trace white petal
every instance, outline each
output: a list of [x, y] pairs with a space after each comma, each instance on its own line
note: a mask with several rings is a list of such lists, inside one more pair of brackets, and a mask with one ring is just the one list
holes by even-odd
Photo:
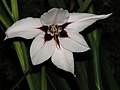
[[[75, 30], [75, 31], [80, 32], [83, 31], [86, 28], [98, 20], [107, 18], [108, 16], [110, 16], [111, 14], [107, 14], [107, 15], [94, 15], [94, 14], [92, 15], [90, 14], [90, 15], [85, 14], [85, 16], [82, 16], [82, 18], [79, 19], [78, 17], [75, 18], [75, 17], [72, 19], [69, 20], [70, 21], [71, 20], [71, 21], [74, 21], [73, 23], [69, 24], [65, 29], [67, 30], [70, 30], [71, 29], [71, 30]], [[76, 21], [74, 21], [75, 19]], [[76, 15], [77, 16], [77, 15]], [[78, 18], [78, 19], [77, 19]], [[77, 20], [76, 19], [77, 19]]]
[[62, 47], [72, 52], [84, 52], [90, 49], [88, 48], [90, 47], [87, 47], [79, 43], [74, 40], [73, 40], [70, 38], [60, 38], [59, 41], [60, 39], [60, 43]]
[[59, 46], [62, 48], [58, 49], [56, 48], [54, 53], [51, 59], [52, 59], [52, 62], [59, 68], [72, 73], [73, 75], [74, 73], [74, 61], [72, 52], [68, 51], [63, 48], [61, 47], [63, 46]]
[[38, 28], [42, 26], [41, 21], [40, 23], [40, 19], [36, 18], [28, 17], [28, 18], [20, 20], [16, 22], [10, 27], [8, 29], [5, 33], [6, 33], [7, 38], [20, 37], [27, 38], [25, 39], [30, 39], [34, 37], [43, 32], [44, 31], [39, 30]]
[[[40, 43], [37, 43], [39, 39], [35, 39], [36, 41], [34, 41], [34, 44], [32, 44], [33, 46], [32, 46], [33, 48], [31, 48], [31, 53], [30, 54], [31, 54], [31, 60], [32, 60], [33, 65], [37, 65], [37, 64], [40, 64], [49, 59], [53, 54], [55, 49], [55, 43], [53, 39], [44, 43], [43, 47], [41, 44], [39, 48], [39, 45]], [[37, 46], [36, 49], [35, 49], [35, 46]], [[43, 42], [41, 42], [43, 44]], [[37, 44], [37, 45], [34, 45]], [[34, 51], [34, 50], [36, 50]], [[40, 42], [40, 41], [39, 42]], [[37, 45], [38, 45], [38, 46]], [[42, 46], [42, 47], [41, 47]], [[38, 50], [37, 50], [38, 49]], [[33, 52], [32, 51], [33, 51]]]
[[33, 41], [30, 48], [30, 53], [32, 59], [35, 55], [36, 53], [37, 52], [43, 47], [44, 43], [44, 35], [41, 34], [37, 36]]
[[69, 14], [67, 10], [59, 9], [58, 13], [57, 14], [55, 19], [55, 23], [58, 25], [61, 25], [67, 22], [69, 17]]
[[76, 32], [67, 32], [67, 33], [70, 38], [71, 39], [75, 41], [81, 45], [85, 47], [86, 47], [87, 50], [90, 49], [88, 45], [83, 36]]
[[50, 26], [48, 25], [51, 25], [56, 24], [54, 25], [58, 24], [56, 25], [61, 25], [67, 22], [69, 17], [69, 14], [67, 10], [60, 9], [54, 8], [48, 11], [48, 12], [43, 14], [40, 19], [42, 23], [42, 24]]
[[89, 17], [94, 16], [94, 14], [84, 13], [70, 13], [70, 15], [68, 21], [69, 22], [73, 22], [77, 20], [78, 20]]

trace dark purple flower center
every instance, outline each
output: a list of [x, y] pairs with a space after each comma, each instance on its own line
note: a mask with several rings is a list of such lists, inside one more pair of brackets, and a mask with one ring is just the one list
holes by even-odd
[[48, 27], [49, 26], [44, 26], [40, 27], [40, 31], [41, 30], [45, 32], [45, 34], [44, 38], [45, 42], [51, 40], [53, 37], [56, 43], [56, 45], [60, 46], [59, 45], [59, 42], [58, 37], [59, 37], [63, 38], [68, 37], [67, 32], [64, 30], [66, 26], [70, 24], [71, 23], [66, 23], [62, 25], [52, 25]]

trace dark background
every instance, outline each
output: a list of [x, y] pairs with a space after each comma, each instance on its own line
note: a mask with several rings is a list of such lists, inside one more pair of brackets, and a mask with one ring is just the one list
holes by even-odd
[[[103, 28], [102, 31], [101, 42], [102, 50], [104, 53], [104, 57], [110, 62], [112, 71], [117, 82], [120, 87], [120, 45], [120, 29], [120, 0], [95, 0], [93, 2], [95, 6], [95, 13], [97, 14], [101, 14], [113, 13], [109, 18], [103, 21], [98, 22], [101, 23], [102, 23]], [[9, 89], [13, 84], [17, 80], [22, 76], [22, 72], [20, 68], [19, 62], [17, 60], [17, 56], [15, 56], [15, 54], [12, 48], [10, 47], [8, 42], [3, 41], [3, 40], [5, 36], [3, 35], [5, 34], [0, 31], [0, 90], [9, 90]], [[40, 17], [40, 15], [49, 10], [50, 7], [47, 0], [18, 0], [18, 2], [20, 13], [20, 18], [24, 18], [29, 16], [34, 17]], [[73, 8], [74, 6], [73, 10], [74, 12], [77, 8], [77, 5], [75, 0], [70, 0], [73, 4], [74, 2]], [[23, 87], [26, 82], [27, 81], [23, 81]], [[67, 5], [69, 12], [69, 4], [72, 4], [70, 3], [68, 4]]]

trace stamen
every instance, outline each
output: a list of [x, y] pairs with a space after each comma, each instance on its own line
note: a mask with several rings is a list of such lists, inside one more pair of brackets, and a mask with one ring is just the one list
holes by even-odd
[[57, 25], [52, 25], [50, 29], [51, 34], [52, 33], [59, 34], [58, 32], [58, 28]]
[[50, 28], [48, 32], [50, 35], [54, 37], [55, 42], [57, 49], [60, 49], [60, 46], [58, 38], [59, 35], [62, 30], [61, 28], [56, 25], [52, 25], [51, 27], [50, 25]]
[[60, 47], [58, 38], [56, 34], [54, 32], [54, 38], [57, 49], [61, 48]]

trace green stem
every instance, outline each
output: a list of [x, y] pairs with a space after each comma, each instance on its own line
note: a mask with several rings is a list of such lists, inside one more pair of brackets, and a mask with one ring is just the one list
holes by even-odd
[[32, 78], [30, 74], [28, 74], [26, 78], [27, 78], [27, 80], [29, 87], [30, 90], [35, 90], [35, 88], [33, 84]]
[[105, 51], [100, 54], [103, 56], [102, 60], [101, 64], [102, 62], [103, 72], [105, 73], [105, 77], [107, 81], [109, 89], [110, 90], [119, 90], [118, 86], [115, 80], [113, 73], [111, 69], [109, 60], [107, 60], [107, 57], [106, 59], [105, 54], [108, 53], [104, 50], [102, 51]]
[[83, 3], [83, 0], [77, 0], [79, 7], [81, 7]]
[[94, 48], [93, 46], [93, 63], [94, 75], [96, 88], [95, 90], [102, 90], [102, 86], [101, 79], [100, 67], [99, 54], [99, 46], [95, 46]]
[[49, 80], [50, 78], [53, 83], [55, 88], [55, 90], [71, 90], [68, 84], [64, 78], [60, 76], [55, 74], [54, 70], [51, 68], [47, 68], [47, 75], [49, 78]]
[[92, 0], [85, 0], [82, 5], [81, 5], [79, 10], [77, 11], [81, 12], [85, 12], [89, 5], [90, 5], [91, 1]]
[[14, 19], [12, 20], [17, 21], [19, 19], [19, 15], [18, 8], [17, 0], [11, 0], [11, 5], [12, 13], [14, 17]]
[[44, 66], [42, 66], [41, 71], [41, 90], [47, 90], [47, 82], [46, 71], [46, 67]]
[[[14, 44], [15, 49], [16, 47], [16, 52], [18, 53], [17, 56], [18, 54], [20, 64], [24, 73], [27, 72], [25, 71], [29, 69], [29, 62], [27, 53], [26, 48], [23, 42], [13, 42], [18, 44]], [[12, 13], [14, 17], [14, 21], [17, 21], [19, 19], [19, 15], [18, 8], [17, 0], [11, 0], [11, 5]], [[33, 83], [32, 78], [30, 74], [28, 74], [26, 78], [29, 86], [30, 90], [35, 90]]]
[[47, 73], [47, 77], [51, 84], [54, 89], [54, 90], [58, 90], [57, 89], [51, 79], [49, 75]]
[[103, 90], [101, 78], [100, 64], [99, 53], [99, 36], [98, 38], [99, 34], [98, 36], [98, 30], [94, 30], [94, 31], [90, 33], [88, 37], [89, 37], [89, 40], [92, 48], [93, 62], [92, 60], [93, 66], [94, 80], [95, 86], [95, 90]]
[[23, 56], [24, 61], [25, 65], [25, 68], [28, 69], [29, 69], [29, 61], [28, 54], [26, 53], [28, 53], [25, 46], [24, 42], [20, 42], [21, 47]]
[[[87, 74], [85, 62], [76, 62], [76, 73], [78, 86], [80, 89], [81, 90], [89, 90], [88, 81], [88, 75]], [[91, 0], [84, 0], [86, 1], [82, 0], [77, 0], [78, 3], [80, 8], [78, 11], [79, 12], [85, 12], [85, 11], [88, 7], [90, 4]]]
[[11, 11], [6, 1], [7, 0], [2, 0], [3, 3], [7, 11], [12, 19], [14, 20], [14, 16]]
[[[7, 29], [11, 24], [10, 20], [9, 19], [5, 13], [2, 7], [1, 8], [1, 3], [0, 6], [0, 20]], [[5, 32], [5, 31], [4, 30], [4, 32]]]
[[[13, 44], [16, 51], [17, 55], [19, 59], [20, 64], [23, 72], [23, 73], [26, 73], [27, 70], [29, 69], [29, 65], [28, 65], [28, 59], [23, 58], [26, 57], [27, 58], [27, 54], [25, 54], [26, 53], [25, 48], [22, 48], [22, 47], [25, 47], [23, 43], [21, 44], [21, 42], [15, 42]], [[30, 90], [36, 90], [34, 89], [33, 81], [32, 81], [31, 75], [29, 74], [27, 75], [26, 79], [27, 78], [27, 80]], [[24, 50], [23, 50], [24, 49]], [[26, 56], [25, 56], [26, 55]], [[26, 62], [26, 63], [25, 62]]]
[[[14, 47], [15, 49], [20, 63], [23, 73], [25, 73], [29, 68], [28, 56], [26, 50], [25, 46], [23, 42], [13, 42]], [[19, 17], [18, 9], [17, 0], [11, 0], [12, 15], [15, 17], [11, 19], [13, 19], [13, 21], [17, 21]], [[8, 20], [4, 17], [6, 16], [7, 17], [4, 12], [1, 6], [0, 7], [1, 11], [0, 12], [0, 19], [7, 29], [11, 24], [11, 22], [9, 22], [8, 23], [9, 19]], [[31, 77], [31, 76], [29, 73], [26, 78], [27, 78], [27, 80], [30, 90], [35, 90], [33, 84]], [[11, 12], [9, 10], [11, 9], [7, 9], [10, 7], [8, 7], [6, 2], [4, 2], [4, 5], [7, 5], [5, 6], [8, 12], [9, 13]]]
[[24, 59], [22, 54], [23, 52], [21, 48], [21, 46], [20, 42], [17, 42], [17, 41], [13, 43], [15, 49], [18, 57], [19, 59], [20, 64], [23, 72], [25, 73], [27, 71], [25, 67]]
[[[13, 44], [14, 44], [14, 48], [15, 48], [17, 54], [19, 59], [19, 60], [23, 73], [25, 73], [29, 69], [29, 64], [28, 64], [28, 56], [27, 56], [27, 52], [25, 51], [26, 48], [25, 47], [24, 43], [21, 42], [14, 42]], [[34, 85], [33, 84], [32, 78], [30, 74], [27, 75], [26, 79], [27, 79], [28, 85], [29, 85], [30, 90], [36, 90], [34, 89]], [[22, 43], [22, 44], [21, 44]], [[24, 47], [24, 48], [23, 47]], [[24, 49], [24, 50], [23, 50]]]
[[87, 75], [85, 62], [75, 62], [76, 66], [76, 77], [79, 89], [82, 90], [89, 90], [88, 81], [88, 76]]
[[23, 80], [23, 78], [24, 80], [29, 73], [30, 73], [31, 69], [30, 69], [22, 76], [23, 77], [19, 79], [21, 80], [18, 80], [10, 90], [15, 90], [15, 89]]
[[[7, 21], [7, 18], [5, 18], [4, 16], [0, 14], [0, 20], [4, 24], [4, 26], [8, 28], [11, 23], [9, 21]], [[7, 21], [7, 22], [6, 21]], [[8, 24], [9, 23], [9, 24]]]
[[[101, 78], [100, 64], [99, 52], [99, 48], [100, 36], [102, 35], [100, 35], [98, 30], [96, 28], [94, 31], [89, 34], [89, 40], [91, 44], [93, 57], [93, 66], [94, 78], [95, 86], [95, 90], [103, 90]], [[94, 11], [93, 5], [92, 4], [89, 10], [90, 13], [93, 13]]]
[[[27, 70], [29, 70], [28, 57], [27, 54], [24, 53], [27, 53], [25, 50], [26, 50], [24, 43], [21, 42], [15, 42], [13, 44], [16, 51], [17, 55], [19, 59], [20, 64], [23, 72], [23, 73], [26, 73]], [[29, 85], [30, 90], [36, 90], [34, 89], [34, 85], [33, 84], [32, 78], [30, 74], [27, 75], [26, 79], [27, 79], [28, 85]], [[22, 43], [22, 44], [21, 43]], [[24, 48], [23, 47], [24, 47]], [[23, 50], [24, 49], [24, 50]]]

